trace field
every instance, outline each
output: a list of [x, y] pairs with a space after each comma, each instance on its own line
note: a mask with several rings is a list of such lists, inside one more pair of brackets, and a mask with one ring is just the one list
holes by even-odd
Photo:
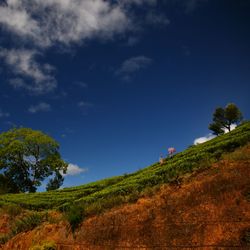
[[186, 174], [194, 171], [198, 171], [208, 167], [222, 157], [225, 153], [233, 151], [239, 147], [243, 146], [250, 142], [250, 122], [246, 122], [229, 133], [219, 136], [214, 139], [202, 144], [190, 146], [188, 149], [175, 155], [171, 158], [166, 158], [163, 165], [156, 163], [148, 167], [134, 173], [110, 178], [76, 187], [66, 188], [56, 191], [43, 192], [39, 193], [21, 194], [9, 194], [0, 196], [0, 206], [8, 204], [15, 204], [26, 209], [40, 211], [50, 209], [56, 209], [62, 211], [67, 211], [72, 204], [81, 206], [85, 210], [86, 214], [90, 214], [97, 213], [126, 202], [135, 202], [139, 197], [162, 184], [167, 183], [177, 183], [181, 182], [181, 178]]

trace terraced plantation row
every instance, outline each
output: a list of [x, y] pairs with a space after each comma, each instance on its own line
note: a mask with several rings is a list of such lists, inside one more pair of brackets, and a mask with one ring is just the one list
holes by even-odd
[[0, 205], [8, 203], [15, 203], [25, 208], [34, 210], [55, 209], [65, 210], [73, 203], [79, 204], [86, 209], [97, 211], [99, 209], [111, 207], [115, 204], [132, 201], [135, 199], [148, 188], [156, 186], [160, 184], [172, 182], [176, 180], [186, 173], [209, 166], [213, 162], [219, 159], [223, 153], [234, 151], [237, 148], [250, 142], [250, 122], [246, 122], [229, 133], [219, 136], [214, 139], [202, 144], [190, 147], [184, 151], [170, 158], [165, 159], [165, 163], [161, 165], [157, 163], [134, 173], [106, 179], [77, 187], [67, 188], [60, 190], [40, 193], [7, 195], [0, 195]]

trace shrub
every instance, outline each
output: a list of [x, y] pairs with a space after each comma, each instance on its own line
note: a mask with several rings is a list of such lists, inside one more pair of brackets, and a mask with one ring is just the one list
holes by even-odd
[[[5, 244], [9, 239], [10, 238], [8, 234], [0, 234], [0, 245], [3, 244]], [[1, 245], [0, 247], [1, 249]]]
[[240, 239], [242, 239], [242, 243], [245, 245], [250, 246], [250, 228], [246, 229], [245, 229], [242, 234], [242, 238]]
[[30, 248], [29, 250], [56, 250], [56, 246], [55, 242], [51, 241], [46, 241], [41, 244], [37, 245], [36, 245]]
[[24, 232], [31, 230], [40, 225], [43, 221], [43, 219], [44, 215], [40, 213], [36, 212], [33, 212], [29, 214], [20, 219], [16, 220], [14, 225], [11, 231], [12, 236], [13, 236], [19, 233]]
[[[242, 148], [238, 149], [233, 152], [232, 153], [223, 155], [223, 159], [228, 160], [238, 161], [245, 160], [250, 160], [250, 155], [247, 149], [247, 147]], [[249, 143], [248, 148], [250, 145]]]
[[21, 214], [22, 210], [23, 211], [21, 207], [19, 205], [15, 204], [6, 204], [2, 206], [2, 211], [10, 215], [11, 218], [15, 217], [20, 214]]
[[83, 220], [84, 216], [84, 211], [83, 206], [82, 206], [79, 204], [72, 204], [66, 209], [65, 214], [66, 218], [69, 223], [71, 227], [72, 232], [73, 232], [78, 228], [80, 224]]

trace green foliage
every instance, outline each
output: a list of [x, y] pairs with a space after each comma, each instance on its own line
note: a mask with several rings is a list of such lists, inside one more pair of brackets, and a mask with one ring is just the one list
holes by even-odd
[[250, 186], [248, 187], [247, 188], [243, 194], [246, 199], [246, 200], [250, 202]]
[[238, 161], [245, 160], [243, 161], [247, 160], [250, 160], [250, 156], [249, 152], [245, 151], [247, 150], [241, 149], [240, 150], [236, 150], [230, 154], [225, 154], [227, 155], [223, 156], [223, 159], [230, 160]]
[[65, 212], [65, 215], [67, 220], [70, 224], [72, 232], [74, 232], [78, 227], [83, 220], [84, 216], [84, 211], [83, 207], [79, 204], [71, 204], [67, 209]]
[[3, 244], [5, 244], [10, 238], [8, 234], [0, 234], [0, 245]]
[[244, 230], [242, 236], [242, 243], [247, 246], [250, 246], [250, 228], [248, 228]]
[[17, 234], [22, 232], [26, 232], [31, 230], [38, 226], [42, 223], [44, 218], [44, 214], [36, 212], [33, 212], [15, 221], [15, 223], [11, 230], [11, 235], [13, 236]]
[[[0, 134], [0, 169], [3, 173], [1, 178], [5, 178], [5, 186], [8, 186], [7, 192], [12, 192], [16, 191], [23, 192], [35, 192], [37, 186], [41, 185], [42, 180], [55, 173], [57, 178], [60, 178], [60, 171], [66, 171], [67, 165], [61, 158], [59, 152], [59, 144], [47, 135], [43, 134], [41, 131], [37, 131], [27, 128], [20, 128], [18, 129], [12, 129], [4, 133]], [[57, 182], [58, 185], [63, 182]]]
[[230, 131], [232, 123], [233, 124], [238, 124], [242, 121], [243, 117], [242, 114], [236, 105], [232, 103], [229, 103], [224, 109], [220, 107], [216, 108], [216, 109], [213, 115], [213, 124], [212, 122], [209, 126], [209, 129], [212, 130], [215, 135], [218, 135], [223, 134], [225, 129], [229, 131]]
[[49, 191], [58, 189], [63, 183], [64, 179], [64, 178], [60, 173], [58, 170], [57, 173], [53, 179], [50, 179], [49, 183], [47, 185], [46, 190]]
[[12, 179], [7, 177], [2, 174], [0, 174], [0, 196], [1, 194], [10, 193], [18, 193], [18, 188], [16, 184], [12, 181]]
[[17, 204], [13, 204], [9, 203], [10, 204], [6, 203], [8, 204], [4, 204], [1, 209], [2, 213], [6, 213], [12, 218], [16, 217], [17, 216], [22, 213], [23, 209]]
[[46, 241], [42, 243], [34, 246], [29, 249], [30, 250], [55, 250], [57, 249], [56, 246], [55, 242], [51, 241]]
[[[12, 194], [0, 195], [0, 204], [9, 203], [18, 204], [24, 208], [36, 210], [51, 209], [59, 209], [65, 212], [74, 204], [80, 204], [80, 211], [84, 211], [84, 216], [96, 214], [126, 202], [131, 202], [135, 201], [141, 196], [147, 193], [151, 193], [150, 189], [161, 185], [165, 183], [176, 183], [184, 175], [196, 171], [200, 171], [209, 167], [214, 162], [221, 158], [225, 153], [234, 151], [238, 148], [245, 145], [250, 142], [250, 122], [246, 122], [229, 133], [222, 135], [204, 143], [190, 147], [184, 151], [177, 154], [170, 158], [165, 159], [163, 166], [158, 163], [141, 170], [134, 173], [102, 180], [77, 187], [65, 188], [61, 190], [52, 191], [40, 193], [20, 194]], [[81, 216], [78, 216], [79, 220], [80, 221]]]

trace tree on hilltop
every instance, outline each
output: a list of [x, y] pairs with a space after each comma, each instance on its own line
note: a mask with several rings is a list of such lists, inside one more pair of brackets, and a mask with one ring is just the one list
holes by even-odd
[[220, 107], [216, 108], [215, 112], [213, 114], [213, 123], [212, 123], [209, 125], [209, 129], [212, 130], [215, 135], [219, 135], [224, 133], [227, 129], [230, 133], [231, 129], [231, 125], [234, 124], [238, 125], [242, 120], [243, 118], [242, 114], [238, 107], [234, 104], [233, 103], [229, 103], [224, 109]]
[[10, 192], [35, 192], [38, 186], [40, 186], [45, 179], [51, 176], [54, 178], [50, 180], [47, 188], [52, 189], [59, 188], [63, 181], [62, 173], [66, 173], [67, 165], [61, 158], [59, 151], [59, 144], [54, 139], [40, 131], [36, 131], [28, 128], [22, 128], [16, 129], [16, 128], [0, 134], [0, 165], [1, 177], [5, 182], [6, 186], [9, 182], [11, 185], [9, 188]]

